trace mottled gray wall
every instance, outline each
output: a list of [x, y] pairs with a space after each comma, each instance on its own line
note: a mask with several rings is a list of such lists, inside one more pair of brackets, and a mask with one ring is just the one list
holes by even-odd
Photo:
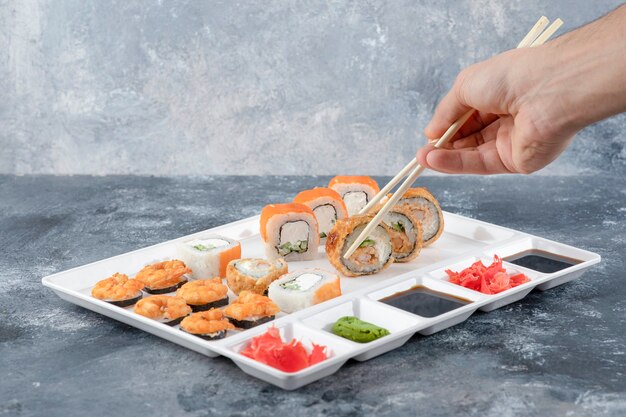
[[[459, 69], [503, 49], [512, 48], [541, 14], [562, 17], [569, 29], [599, 16], [619, 4], [617, 0], [584, 0], [344, 1], [200, 1], [0, 0], [0, 173], [117, 174], [270, 174], [393, 173], [412, 157], [422, 139], [418, 135]], [[621, 116], [587, 129], [563, 158], [544, 172], [566, 174], [624, 167], [626, 118]]]

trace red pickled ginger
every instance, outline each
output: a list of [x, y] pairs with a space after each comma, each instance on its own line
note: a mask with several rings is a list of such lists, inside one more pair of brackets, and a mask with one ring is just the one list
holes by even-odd
[[326, 347], [320, 345], [312, 344], [313, 348], [310, 354], [301, 342], [295, 339], [287, 343], [283, 343], [278, 330], [274, 327], [270, 327], [267, 332], [259, 336], [253, 338], [251, 342], [240, 354], [285, 372], [296, 372], [327, 359]]
[[529, 278], [523, 274], [509, 275], [503, 267], [501, 259], [495, 254], [492, 265], [486, 266], [480, 260], [476, 262], [469, 267], [459, 272], [455, 272], [451, 270], [446, 270], [450, 282], [486, 294], [496, 294], [522, 284], [528, 282]]

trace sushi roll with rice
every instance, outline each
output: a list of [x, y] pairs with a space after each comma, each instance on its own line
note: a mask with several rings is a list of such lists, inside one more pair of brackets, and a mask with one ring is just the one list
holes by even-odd
[[335, 176], [329, 183], [328, 187], [336, 191], [341, 197], [345, 203], [349, 216], [358, 214], [367, 204], [380, 190], [376, 181], [372, 178], [368, 176]]
[[328, 233], [337, 220], [348, 217], [347, 209], [345, 204], [340, 195], [334, 190], [327, 188], [316, 188], [308, 190], [302, 191], [294, 198], [293, 202], [303, 204], [311, 208], [318, 222], [320, 238], [320, 242], [324, 243]]
[[374, 214], [354, 216], [337, 222], [329, 234], [326, 243], [326, 254], [332, 265], [342, 274], [349, 277], [372, 274], [379, 272], [390, 265], [394, 260], [392, 253], [392, 245], [389, 230], [386, 224], [382, 222], [372, 231], [348, 259], [343, 256], [358, 237], [366, 226], [373, 218]]
[[[435, 242], [441, 235], [444, 229], [444, 220], [442, 211], [438, 201], [426, 188], [412, 188], [407, 190], [401, 199], [397, 203], [398, 206], [406, 206], [410, 208], [415, 216], [422, 224], [424, 246], [427, 246]], [[381, 200], [381, 205], [385, 202]]]
[[282, 257], [287, 261], [294, 261], [311, 260], [316, 257], [319, 244], [319, 238], [318, 223], [312, 210], [303, 204], [292, 203], [288, 204], [272, 204], [265, 206], [262, 210], [260, 220], [260, 233], [265, 245], [267, 259], [274, 260]]
[[237, 299], [224, 309], [224, 314], [236, 327], [246, 329], [265, 323], [274, 319], [276, 314], [280, 312], [280, 308], [267, 297], [247, 291], [242, 291]]
[[392, 246], [392, 253], [394, 258], [394, 262], [402, 263], [411, 261], [417, 257], [423, 245], [422, 230], [421, 222], [417, 219], [410, 208], [406, 206], [395, 206], [383, 217], [383, 221], [388, 227], [388, 231], [390, 235]]
[[176, 243], [177, 257], [184, 261], [192, 270], [192, 278], [197, 279], [204, 279], [219, 276], [225, 278], [226, 268], [230, 260], [241, 258], [241, 246], [239, 242], [222, 236], [214, 235], [210, 235]]
[[286, 261], [282, 258], [271, 261], [255, 258], [246, 258], [231, 261], [228, 265], [226, 272], [226, 278], [228, 286], [237, 296], [242, 291], [247, 290], [262, 295], [266, 295], [268, 287], [272, 282], [288, 272], [288, 266]]
[[280, 308], [273, 302], [268, 297], [247, 291], [242, 291], [239, 295], [238, 299], [234, 301], [224, 309], [224, 316], [236, 327], [244, 329], [248, 329], [270, 321], [274, 319], [276, 314], [280, 312]]
[[179, 260], [169, 260], [145, 266], [142, 270], [138, 272], [135, 279], [145, 283], [144, 291], [153, 294], [164, 294], [175, 291], [188, 281], [188, 276], [192, 271], [185, 263]]
[[269, 298], [277, 304], [281, 310], [287, 313], [292, 313], [297, 311], [328, 300], [337, 297], [341, 295], [340, 279], [338, 275], [324, 271], [320, 269], [307, 269], [296, 272], [293, 272], [282, 277], [271, 284], [268, 291]]
[[142, 298], [142, 290], [144, 287], [144, 283], [135, 279], [130, 279], [124, 274], [116, 273], [110, 277], [96, 283], [91, 292], [93, 297], [107, 302], [120, 307], [126, 307], [134, 304]]
[[211, 310], [194, 313], [184, 318], [180, 324], [180, 329], [188, 333], [206, 340], [215, 340], [222, 339], [226, 336], [227, 330], [234, 330], [235, 326], [225, 319], [222, 310], [218, 309], [211, 309]]
[[228, 305], [228, 287], [222, 283], [220, 276], [212, 279], [190, 281], [177, 290], [176, 295], [185, 299], [186, 303], [191, 307], [194, 312], [209, 310], [213, 308], [222, 307]]
[[192, 312], [192, 310], [183, 298], [175, 296], [161, 295], [154, 295], [142, 299], [137, 302], [134, 307], [134, 312], [138, 314], [168, 325], [173, 326], [180, 323], [184, 318]]

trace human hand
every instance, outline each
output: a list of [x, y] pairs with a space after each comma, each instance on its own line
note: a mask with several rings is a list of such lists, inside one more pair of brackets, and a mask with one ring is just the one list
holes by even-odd
[[470, 109], [477, 110], [444, 149], [435, 149], [431, 142], [418, 151], [417, 158], [422, 165], [441, 172], [475, 174], [519, 173], [527, 174], [541, 169], [558, 157], [569, 145], [577, 132], [585, 126], [626, 109], [626, 52], [623, 46], [623, 29], [626, 25], [626, 6], [591, 24], [579, 29], [541, 47], [512, 50], [471, 66], [461, 72], [450, 91], [439, 104], [431, 121], [424, 131], [428, 139], [436, 140], [459, 118]]

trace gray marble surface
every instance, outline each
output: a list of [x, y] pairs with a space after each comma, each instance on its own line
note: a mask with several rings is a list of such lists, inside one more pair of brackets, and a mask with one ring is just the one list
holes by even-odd
[[[437, 104], [462, 68], [514, 47], [541, 15], [565, 20], [559, 34], [604, 15], [623, 1], [619, 0], [444, 0], [263, 0], [155, 1], [133, 0], [0, 0], [0, 174], [111, 174], [174, 175], [267, 174], [329, 174], [342, 171], [393, 176], [424, 141], [420, 134]], [[626, 162], [625, 115], [586, 128], [564, 156], [541, 172], [545, 174], [593, 173]]]
[[523, 300], [491, 313], [477, 313], [464, 323], [428, 337], [417, 336], [398, 349], [365, 363], [349, 362], [336, 374], [293, 392], [286, 392], [244, 374], [226, 358], [211, 359], [63, 301], [39, 283], [45, 275], [256, 214], [264, 204], [289, 199], [300, 189], [326, 183], [328, 177], [215, 177], [193, 178], [0, 176], [0, 416], [258, 416], [326, 415], [339, 416], [374, 415], [381, 416], [416, 415], [439, 416], [464, 415], [504, 417], [511, 416], [622, 416], [626, 414], [626, 283], [624, 276], [626, 245], [626, 190], [624, 182], [607, 175], [590, 178], [562, 177], [431, 177], [420, 180], [439, 196], [444, 209], [582, 247], [600, 253], [604, 260], [581, 279], [545, 292], [533, 292]]

